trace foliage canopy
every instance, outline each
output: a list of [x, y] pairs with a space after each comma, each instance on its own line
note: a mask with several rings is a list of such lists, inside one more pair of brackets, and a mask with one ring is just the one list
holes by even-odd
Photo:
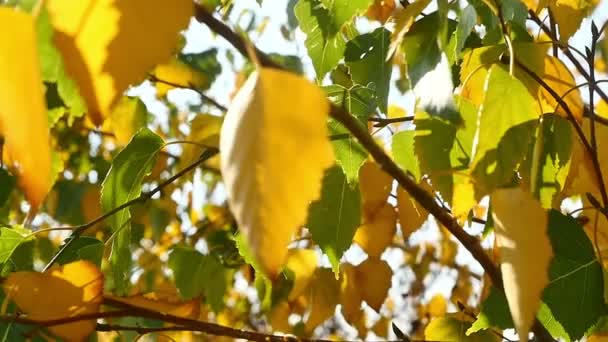
[[[602, 85], [608, 71], [608, 22], [600, 26], [591, 20], [598, 1], [547, 0], [411, 0], [287, 0], [285, 22], [258, 14], [272, 1], [200, 0], [0, 0], [0, 269], [2, 279], [0, 329], [4, 340], [108, 341], [137, 339], [164, 340], [248, 339], [256, 341], [374, 339], [453, 341], [498, 341], [515, 334], [522, 340], [605, 340], [608, 335], [608, 311], [604, 281], [608, 262], [608, 96]], [[276, 51], [261, 51], [255, 41], [272, 34]], [[282, 45], [302, 48], [295, 54], [285, 54]], [[584, 40], [584, 52], [569, 44]]]

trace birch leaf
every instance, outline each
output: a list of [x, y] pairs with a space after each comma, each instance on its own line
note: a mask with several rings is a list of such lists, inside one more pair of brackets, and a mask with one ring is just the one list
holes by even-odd
[[283, 71], [262, 68], [252, 74], [236, 96], [225, 118], [220, 136], [221, 166], [230, 206], [239, 225], [263, 271], [273, 278], [278, 274], [287, 256], [287, 245], [298, 228], [305, 223], [309, 204], [320, 196], [324, 171], [333, 164], [333, 150], [328, 138], [327, 122], [329, 110], [329, 105], [322, 90], [299, 76]]
[[526, 340], [540, 304], [542, 292], [549, 282], [548, 270], [553, 254], [550, 241], [547, 232], [548, 218], [546, 212], [532, 194], [519, 188], [498, 189], [491, 195], [493, 220], [495, 224], [495, 232], [500, 256], [504, 287], [512, 318], [521, 340]]
[[64, 59], [68, 73], [75, 79], [88, 106], [90, 117], [95, 124], [101, 124], [113, 105], [118, 101], [121, 95], [130, 85], [142, 81], [155, 65], [169, 60], [177, 45], [180, 31], [186, 29], [193, 12], [193, 2], [189, 0], [166, 1], [162, 0], [129, 0], [125, 1], [109, 0], [89, 0], [76, 2], [69, 0], [51, 0], [46, 3], [52, 24], [56, 31], [55, 41]]
[[37, 41], [33, 19], [30, 15], [5, 7], [0, 7], [0, 20], [3, 24], [3, 28], [0, 32], [0, 115], [0, 133], [4, 138], [6, 151], [19, 176], [18, 181], [32, 207], [37, 208], [41, 203], [52, 185], [51, 168], [51, 153], [49, 145], [49, 130], [41, 79], [37, 48]]

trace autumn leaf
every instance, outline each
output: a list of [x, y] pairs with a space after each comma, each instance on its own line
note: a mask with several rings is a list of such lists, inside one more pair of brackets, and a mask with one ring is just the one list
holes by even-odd
[[424, 336], [426, 340], [443, 341], [476, 342], [487, 342], [500, 341], [500, 338], [490, 331], [481, 331], [468, 335], [464, 334], [471, 325], [471, 319], [463, 313], [452, 313], [439, 318], [433, 319], [426, 328], [424, 332]]
[[77, 82], [88, 106], [90, 117], [95, 124], [101, 124], [121, 95], [130, 85], [142, 81], [155, 65], [168, 61], [177, 45], [180, 31], [186, 28], [193, 13], [193, 3], [189, 0], [168, 1], [160, 0], [143, 1], [133, 0], [124, 1], [108, 0], [95, 1], [88, 0], [75, 3], [69, 0], [51, 0], [46, 2], [52, 25], [56, 29], [55, 41], [65, 61], [67, 71]]
[[413, 199], [410, 196], [406, 191], [399, 187], [397, 192], [398, 212], [399, 222], [404, 240], [407, 240], [412, 233], [421, 227], [423, 223], [427, 220], [428, 212]]
[[[252, 250], [265, 272], [273, 278], [277, 275], [287, 256], [287, 245], [300, 225], [305, 223], [309, 203], [319, 197], [324, 172], [334, 161], [332, 147], [328, 140], [326, 122], [328, 118], [329, 106], [324, 94], [320, 89], [299, 76], [283, 71], [262, 68], [251, 76], [236, 96], [225, 118], [220, 137], [221, 163], [222, 172], [229, 199], [229, 203], [241, 230], [247, 239]], [[301, 145], [301, 141], [306, 141], [306, 148]]]
[[379, 164], [373, 161], [369, 160], [363, 164], [359, 170], [359, 186], [363, 203], [385, 203], [388, 196], [392, 190], [393, 178], [380, 168]]
[[[60, 267], [55, 267], [44, 273], [30, 272], [16, 272], [9, 275], [3, 285], [8, 297], [12, 299], [20, 309], [27, 313], [29, 318], [35, 320], [50, 320], [94, 313], [98, 312], [101, 304], [104, 280], [101, 272], [96, 266], [87, 261], [77, 261]], [[83, 341], [95, 330], [96, 320], [83, 320], [77, 322], [49, 327], [48, 329], [54, 334], [69, 341]]]
[[368, 8], [366, 15], [369, 18], [373, 20], [377, 20], [384, 24], [388, 20], [392, 14], [396, 7], [395, 0], [375, 0], [373, 4]]
[[346, 321], [352, 324], [358, 319], [361, 312], [362, 297], [360, 284], [358, 280], [357, 272], [357, 268], [351, 264], [345, 263], [340, 266], [341, 271], [340, 286], [341, 291], [340, 296], [341, 311]]
[[118, 101], [108, 118], [104, 123], [102, 128], [106, 128], [115, 134], [117, 142], [121, 145], [126, 145], [128, 143], [138, 130], [146, 126], [148, 113], [145, 104], [138, 98], [134, 98], [125, 96]]
[[334, 275], [332, 270], [327, 268], [318, 268], [311, 283], [309, 308], [310, 307], [308, 318], [305, 324], [306, 326], [306, 331], [311, 331], [317, 326], [329, 318], [334, 314], [335, 308], [339, 301], [340, 286]]
[[318, 260], [316, 252], [310, 249], [290, 249], [288, 253], [285, 267], [294, 273], [294, 281], [293, 286], [289, 294], [289, 300], [294, 300], [305, 292], [312, 280], [318, 264]]
[[[564, 63], [556, 57], [546, 56], [544, 64], [544, 71], [542, 78], [546, 83], [566, 104], [576, 120], [581, 121], [583, 117], [584, 107], [579, 89], [574, 89], [577, 85], [573, 76]], [[540, 96], [547, 104], [547, 108], [544, 108], [543, 112], [548, 113], [556, 112], [565, 118], [568, 118], [566, 109], [559, 105], [557, 101], [546, 89], [541, 87], [540, 90]]]
[[528, 333], [538, 310], [542, 293], [549, 282], [548, 269], [553, 254], [550, 241], [547, 232], [548, 217], [546, 212], [539, 203], [530, 193], [518, 188], [497, 189], [491, 196], [492, 213], [495, 226], [495, 231], [500, 257], [503, 283], [511, 314], [520, 339], [527, 339]]
[[389, 288], [391, 288], [393, 272], [392, 270], [386, 261], [370, 257], [356, 267], [357, 277], [360, 285], [361, 297], [367, 304], [377, 312], [379, 311], [387, 297]]
[[390, 204], [386, 203], [381, 203], [379, 207], [377, 203], [372, 202], [364, 205], [362, 219], [362, 224], [357, 230], [353, 239], [368, 255], [375, 257], [379, 257], [390, 244], [394, 237], [396, 229], [397, 214], [394, 207]]
[[176, 58], [175, 58], [163, 64], [157, 65], [154, 71], [154, 75], [157, 80], [156, 83], [157, 96], [161, 97], [165, 97], [169, 90], [176, 88], [172, 84], [178, 85], [184, 88], [188, 88], [192, 87], [196, 88], [203, 87], [209, 81], [206, 77], [185, 63]]
[[37, 38], [33, 20], [30, 15], [5, 7], [0, 7], [0, 20], [5, 28], [0, 33], [0, 102], [0, 134], [4, 139], [4, 145], [10, 158], [11, 165], [15, 168], [19, 184], [23, 190], [28, 201], [34, 209], [38, 208], [46, 196], [52, 184], [51, 163], [51, 153], [49, 135], [49, 129], [36, 42]]

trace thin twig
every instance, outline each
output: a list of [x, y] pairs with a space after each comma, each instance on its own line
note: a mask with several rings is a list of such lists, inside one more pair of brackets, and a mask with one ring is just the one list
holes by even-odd
[[187, 85], [180, 84], [165, 80], [159, 78], [154, 75], [149, 75], [149, 81], [155, 83], [160, 83], [168, 85], [177, 88], [188, 89], [193, 91], [197, 93], [204, 101], [208, 102], [217, 108], [224, 112], [228, 111], [227, 107], [220, 104], [215, 100], [208, 96], [191, 84]]
[[58, 252], [53, 257], [42, 271], [48, 270], [67, 249], [70, 245], [82, 235], [87, 229], [92, 227], [110, 217], [116, 214], [122, 210], [136, 204], [146, 202], [165, 187], [189, 172], [215, 155], [219, 152], [217, 149], [206, 149], [199, 159], [163, 182], [153, 189], [147, 192], [143, 192], [141, 195], [134, 199], [126, 202], [89, 222], [78, 226], [68, 227], [57, 227], [63, 229], [71, 229], [72, 233]]
[[390, 118], [370, 117], [367, 121], [374, 122], [375, 122], [374, 127], [384, 127], [392, 123], [397, 123], [413, 121], [414, 120], [414, 116], [406, 116], [402, 117]]

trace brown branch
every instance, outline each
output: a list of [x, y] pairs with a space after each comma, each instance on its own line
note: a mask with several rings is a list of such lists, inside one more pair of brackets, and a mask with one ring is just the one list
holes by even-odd
[[[406, 174], [378, 144], [361, 123], [343, 109], [332, 104], [330, 112], [331, 117], [342, 124], [362, 144], [384, 171], [390, 175], [423, 207], [437, 219], [451, 234], [455, 236], [480, 264], [491, 280], [494, 286], [504, 292], [501, 273], [485, 251], [477, 238], [467, 233], [458, 223], [456, 219], [447, 212], [437, 203], [432, 195], [428, 193]], [[248, 56], [245, 46], [245, 41], [225, 24], [218, 20], [210, 13], [200, 5], [195, 5], [195, 18], [200, 22], [207, 25], [210, 29], [224, 38], [245, 56]], [[554, 341], [542, 324], [535, 320], [533, 330], [539, 341]], [[257, 57], [261, 64], [267, 67], [282, 68], [256, 48]]]
[[414, 120], [414, 116], [404, 116], [406, 117], [387, 118], [371, 117], [367, 120], [374, 123], [375, 121], [374, 127], [384, 127], [392, 123], [397, 123], [413, 121]]
[[168, 185], [172, 183], [212, 157], [219, 153], [218, 149], [210, 148], [205, 150], [199, 159], [174, 175], [161, 183], [153, 189], [143, 193], [135, 199], [126, 202], [89, 222], [78, 226], [68, 227], [58, 227], [67, 230], [72, 230], [72, 233], [58, 252], [53, 257], [44, 268], [43, 271], [48, 270], [67, 249], [71, 244], [75, 241], [88, 229], [123, 210], [133, 205], [146, 202]]
[[160, 83], [168, 85], [177, 88], [188, 89], [193, 91], [197, 93], [204, 101], [208, 102], [225, 113], [227, 111], [227, 107], [220, 104], [212, 98], [208, 96], [191, 84], [186, 85], [180, 84], [165, 80], [159, 78], [154, 75], [149, 75], [149, 81], [155, 83]]

